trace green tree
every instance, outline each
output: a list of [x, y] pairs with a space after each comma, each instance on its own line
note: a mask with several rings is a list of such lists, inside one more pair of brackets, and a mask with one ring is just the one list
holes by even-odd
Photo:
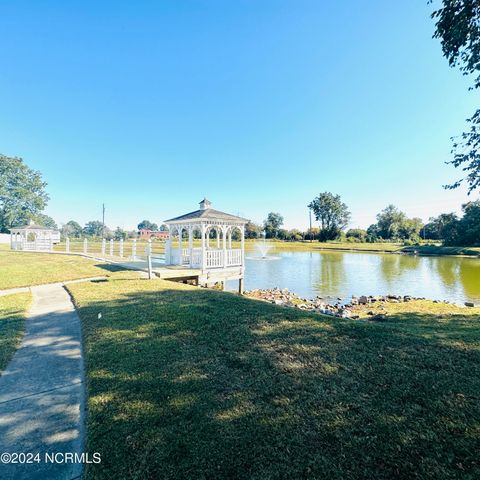
[[459, 224], [461, 234], [460, 239], [462, 246], [476, 246], [480, 245], [480, 200], [479, 200], [462, 205], [462, 209], [464, 213], [463, 217], [460, 221]]
[[452, 230], [452, 225], [458, 223], [459, 220], [457, 215], [454, 213], [450, 213], [446, 214], [441, 214], [437, 217], [430, 217], [429, 222], [425, 226], [425, 232], [424, 234], [426, 239], [435, 240], [444, 240], [451, 234]]
[[406, 218], [400, 227], [398, 234], [398, 238], [403, 240], [407, 240], [420, 241], [420, 232], [423, 227], [423, 221], [419, 218], [411, 218], [413, 219]]
[[322, 241], [334, 240], [338, 237], [343, 229], [348, 225], [350, 218], [350, 213], [346, 204], [341, 201], [341, 197], [328, 192], [322, 192], [308, 206], [314, 213], [316, 220], [320, 222], [321, 228], [319, 234], [319, 240]]
[[53, 218], [45, 214], [39, 214], [35, 215], [33, 219], [36, 224], [42, 226], [53, 229], [58, 229], [58, 227], [56, 223]]
[[[102, 237], [103, 231], [103, 226], [102, 222], [95, 220], [87, 222], [87, 223], [83, 229], [83, 231], [84, 235], [89, 236], [98, 237]], [[106, 227], [105, 230], [107, 230]]]
[[266, 234], [267, 238], [277, 238], [280, 228], [283, 224], [284, 220], [282, 215], [278, 213], [270, 212], [267, 217], [267, 218], [264, 222], [264, 227]]
[[117, 227], [114, 232], [113, 235], [114, 240], [125, 240], [127, 237], [127, 232], [123, 229], [121, 227]]
[[367, 231], [358, 228], [356, 229], [349, 229], [346, 233], [346, 237], [348, 241], [359, 242], [365, 242], [367, 238]]
[[407, 219], [406, 215], [393, 205], [389, 205], [377, 215], [377, 232], [378, 236], [384, 239], [396, 239], [400, 238], [400, 232]]
[[142, 220], [137, 226], [139, 231], [140, 230], [144, 229], [154, 231], [158, 231], [158, 225], [155, 223], [151, 222], [148, 220]]
[[[480, 88], [480, 6], [478, 0], [442, 0], [442, 7], [432, 12], [432, 18], [436, 21], [434, 37], [440, 39], [443, 53], [451, 67], [459, 67], [461, 72], [465, 75], [475, 75], [472, 89]], [[469, 193], [480, 186], [480, 108], [468, 120], [470, 129], [462, 134], [458, 140], [454, 139], [452, 151], [453, 159], [450, 163], [459, 168], [465, 173], [465, 177], [458, 180], [445, 188], [457, 188], [462, 182], [466, 182], [469, 188]]]
[[47, 204], [49, 198], [45, 190], [46, 184], [42, 179], [41, 174], [37, 171], [33, 170], [26, 165], [21, 158], [13, 157], [9, 157], [0, 154], [0, 232], [6, 232], [13, 226], [25, 224], [31, 219], [40, 214]]
[[81, 237], [82, 235], [82, 228], [78, 222], [71, 220], [62, 226], [61, 232], [64, 237], [77, 238]]
[[297, 229], [292, 229], [288, 231], [287, 239], [291, 241], [299, 241], [303, 240], [303, 237], [302, 232], [301, 232]]
[[367, 236], [366, 241], [372, 243], [381, 240], [379, 233], [378, 225], [376, 224], [371, 224], [367, 229]]
[[255, 239], [260, 237], [261, 235], [261, 227], [258, 225], [252, 222], [248, 222], [245, 226], [245, 238], [248, 239]]

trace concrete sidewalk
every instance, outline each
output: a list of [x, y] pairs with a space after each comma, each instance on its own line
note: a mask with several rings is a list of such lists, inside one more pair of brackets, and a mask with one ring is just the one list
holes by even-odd
[[26, 324], [26, 332], [21, 346], [0, 378], [0, 453], [39, 453], [39, 463], [35, 460], [29, 464], [10, 464], [0, 463], [0, 479], [46, 479], [50, 480], [79, 478], [83, 472], [82, 464], [45, 462], [45, 454], [63, 453], [70, 452], [81, 454], [83, 450], [84, 432], [84, 381], [80, 321], [68, 294], [60, 284], [31, 287], [33, 302]]

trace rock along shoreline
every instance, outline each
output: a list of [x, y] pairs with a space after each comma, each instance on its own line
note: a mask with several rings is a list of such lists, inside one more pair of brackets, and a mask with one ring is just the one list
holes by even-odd
[[[338, 302], [333, 304], [326, 302], [324, 298], [318, 296], [313, 299], [309, 299], [303, 298], [287, 289], [272, 288], [274, 289], [258, 289], [247, 291], [243, 294], [250, 298], [264, 301], [281, 306], [300, 309], [306, 311], [319, 313], [340, 318], [359, 319], [360, 317], [354, 309], [364, 306], [367, 310], [369, 305], [387, 303], [401, 303], [422, 300], [427, 300], [423, 297], [416, 297], [408, 295], [400, 296], [396, 295], [374, 296], [352, 296], [348, 303], [341, 303], [342, 299], [338, 298]], [[367, 315], [370, 315], [370, 319], [380, 321], [386, 319], [386, 314], [370, 312], [367, 311]], [[452, 302], [447, 301], [433, 300], [433, 303], [442, 303], [449, 304]], [[474, 308], [474, 304], [470, 302], [465, 302], [465, 306]]]

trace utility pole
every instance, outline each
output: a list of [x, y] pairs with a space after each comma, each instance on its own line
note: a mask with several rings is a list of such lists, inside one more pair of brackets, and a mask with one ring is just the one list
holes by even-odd
[[311, 212], [311, 208], [309, 208], [309, 218], [310, 230], [309, 234], [310, 232], [310, 244], [312, 241], [312, 225]]
[[102, 207], [102, 238], [105, 238], [104, 231], [105, 233], [105, 205], [103, 202]]

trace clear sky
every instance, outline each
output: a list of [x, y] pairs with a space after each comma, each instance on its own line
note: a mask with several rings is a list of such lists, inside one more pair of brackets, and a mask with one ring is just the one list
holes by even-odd
[[478, 103], [478, 94], [468, 91], [469, 80], [447, 65], [438, 41], [431, 38], [435, 26], [429, 16], [434, 7], [421, 0], [347, 0], [342, 2], [317, 0], [203, 0], [67, 2], [7, 0], [0, 2], [0, 106], [0, 153], [24, 158], [28, 165], [43, 172], [51, 199], [46, 212], [60, 224], [74, 218], [81, 223], [101, 217], [101, 202], [106, 204], [108, 226], [130, 228], [145, 218], [158, 222], [195, 209], [206, 195], [216, 208], [261, 222], [270, 210], [284, 214], [286, 228], [308, 226], [307, 203], [322, 190], [340, 194], [352, 211], [352, 226], [367, 227], [386, 204], [393, 203], [411, 215], [426, 219], [441, 212], [457, 210], [467, 199], [466, 190], [446, 191], [441, 186], [458, 178], [459, 172], [443, 163], [450, 158], [450, 137], [462, 131]]

